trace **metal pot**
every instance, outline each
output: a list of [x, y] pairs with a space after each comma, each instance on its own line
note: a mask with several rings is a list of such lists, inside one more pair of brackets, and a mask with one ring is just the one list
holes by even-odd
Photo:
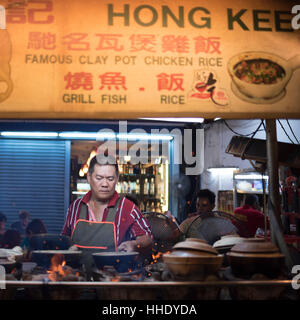
[[64, 260], [65, 260], [67, 265], [74, 268], [78, 268], [82, 265], [81, 264], [80, 260], [82, 252], [81, 251], [63, 250], [36, 250], [32, 251], [32, 261], [45, 268], [49, 268], [51, 264], [51, 260], [54, 255], [63, 255]]
[[93, 253], [92, 255], [97, 268], [102, 269], [106, 266], [110, 266], [115, 268], [117, 272], [121, 273], [124, 272], [128, 272], [128, 270], [134, 270], [138, 268], [139, 266], [139, 253], [137, 252], [101, 252], [97, 253]]

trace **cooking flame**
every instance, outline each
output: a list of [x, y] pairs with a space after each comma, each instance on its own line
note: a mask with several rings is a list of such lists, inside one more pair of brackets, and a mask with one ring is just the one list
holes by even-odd
[[159, 259], [160, 259], [163, 254], [169, 254], [170, 252], [171, 251], [167, 251], [165, 252], [159, 252], [156, 254], [152, 254], [152, 259], [154, 260], [150, 263], [152, 264], [157, 263]]
[[68, 275], [72, 273], [72, 271], [70, 267], [66, 266], [66, 261], [64, 260], [64, 256], [61, 254], [55, 254], [51, 259], [51, 263], [50, 270], [47, 271], [49, 280], [53, 281], [57, 281], [61, 280]]

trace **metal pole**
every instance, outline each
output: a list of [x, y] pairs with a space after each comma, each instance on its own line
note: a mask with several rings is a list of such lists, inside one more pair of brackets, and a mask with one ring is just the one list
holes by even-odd
[[268, 212], [270, 220], [271, 234], [271, 241], [279, 247], [281, 252], [285, 255], [285, 260], [289, 273], [293, 265], [293, 262], [291, 258], [290, 253], [284, 239], [283, 234], [283, 229], [280, 217], [280, 195], [279, 191], [278, 160], [278, 149], [276, 127], [276, 119], [266, 119], [266, 136], [267, 158], [267, 165], [269, 177], [269, 201]]
[[[282, 224], [280, 218], [280, 195], [279, 191], [278, 162], [278, 149], [276, 129], [276, 120], [270, 119], [266, 119], [266, 136], [267, 158], [267, 164], [269, 179], [269, 198], [274, 208], [274, 215], [281, 230], [283, 232]], [[271, 238], [272, 242], [275, 242], [274, 232], [276, 231], [272, 227], [271, 232]]]

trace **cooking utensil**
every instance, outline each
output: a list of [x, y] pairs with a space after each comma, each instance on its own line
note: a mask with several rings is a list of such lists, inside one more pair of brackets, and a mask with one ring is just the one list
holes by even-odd
[[93, 258], [97, 268], [102, 269], [106, 266], [111, 266], [115, 268], [117, 272], [121, 273], [126, 272], [130, 270], [135, 270], [139, 266], [138, 262], [139, 254], [138, 252], [99, 252], [97, 253], [92, 253]]
[[232, 247], [231, 252], [246, 253], [278, 253], [279, 249], [272, 243], [268, 241], [264, 241], [264, 239], [259, 239], [261, 240], [246, 240], [242, 242], [238, 243]]
[[198, 251], [198, 252], [202, 252], [211, 254], [216, 255], [218, 254], [217, 250], [208, 244], [204, 242], [200, 241], [188, 240], [184, 240], [186, 241], [179, 242], [173, 246], [172, 250], [176, 250], [178, 249], [182, 250], [182, 249]]
[[220, 240], [216, 241], [212, 246], [218, 250], [224, 248], [230, 248], [234, 246], [235, 244], [240, 243], [245, 241], [246, 239], [241, 237], [237, 235], [228, 235], [226, 236], [222, 236]]
[[216, 256], [212, 255], [195, 257], [181, 256], [183, 257], [178, 256], [172, 252], [172, 253], [163, 255], [163, 260], [164, 262], [175, 277], [175, 278], [180, 279], [184, 278], [186, 280], [190, 279], [195, 280], [203, 280], [209, 275], [216, 274], [220, 268], [222, 264], [223, 259], [223, 255], [218, 255]]
[[228, 252], [226, 255], [230, 265], [233, 273], [237, 276], [244, 277], [248, 277], [256, 273], [265, 275], [271, 278], [275, 278], [279, 276], [282, 270], [284, 263], [284, 255], [279, 253], [249, 254], [242, 253]]
[[153, 239], [153, 248], [152, 250], [154, 255], [157, 256], [157, 254], [165, 252], [170, 251], [174, 244], [183, 239], [183, 236], [180, 231], [178, 227], [177, 223], [167, 216], [163, 214], [155, 212], [144, 212], [143, 215], [147, 220], [152, 231]]
[[71, 238], [67, 236], [58, 234], [53, 234], [48, 233], [44, 234], [37, 234], [32, 236], [29, 241], [30, 243], [30, 250], [67, 250], [72, 244]]
[[76, 268], [79, 268], [81, 264], [80, 260], [82, 253], [81, 251], [63, 250], [36, 250], [32, 251], [32, 261], [35, 262], [40, 266], [47, 268], [49, 268], [51, 264], [51, 258], [55, 255], [63, 255], [65, 261], [68, 266]]
[[263, 274], [272, 278], [279, 276], [282, 270], [284, 263], [284, 255], [280, 253], [278, 248], [272, 243], [263, 239], [251, 238], [244, 241], [233, 246], [230, 251], [226, 255], [233, 272], [236, 276], [242, 276], [240, 277], [250, 276], [256, 273]]

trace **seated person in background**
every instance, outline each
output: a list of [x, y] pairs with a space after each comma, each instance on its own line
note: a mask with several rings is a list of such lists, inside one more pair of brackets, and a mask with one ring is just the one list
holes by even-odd
[[5, 232], [6, 231], [5, 226], [7, 219], [5, 215], [1, 212], [0, 213], [0, 244], [2, 240]]
[[199, 238], [205, 240], [211, 245], [225, 235], [232, 234], [237, 234], [238, 232], [237, 228], [232, 224], [230, 220], [218, 216], [212, 211], [215, 206], [215, 200], [216, 196], [213, 192], [207, 189], [203, 189], [198, 192], [196, 206], [198, 211], [192, 215], [182, 222], [179, 227], [181, 232], [184, 234], [185, 238]]
[[14, 229], [19, 232], [19, 233], [23, 238], [25, 235], [26, 229], [29, 222], [30, 217], [30, 213], [27, 211], [22, 210], [22, 211], [19, 212], [19, 221], [15, 222], [11, 225], [11, 229]]
[[234, 210], [234, 216], [238, 219], [243, 222], [249, 231], [250, 235], [250, 237], [254, 237], [256, 232], [258, 228], [264, 229], [265, 227], [264, 219], [264, 215], [261, 211], [257, 210], [259, 209], [259, 201], [257, 196], [255, 195], [247, 195], [245, 199], [243, 207], [239, 207]]
[[18, 231], [17, 231], [13, 229], [9, 229], [4, 233], [3, 238], [1, 243], [1, 247], [7, 249], [12, 249], [17, 246], [20, 246], [21, 242], [21, 237]]
[[47, 233], [47, 229], [45, 225], [41, 219], [33, 219], [28, 225], [26, 229], [26, 235], [21, 244], [22, 249], [28, 249], [30, 246], [30, 239], [33, 235]]

